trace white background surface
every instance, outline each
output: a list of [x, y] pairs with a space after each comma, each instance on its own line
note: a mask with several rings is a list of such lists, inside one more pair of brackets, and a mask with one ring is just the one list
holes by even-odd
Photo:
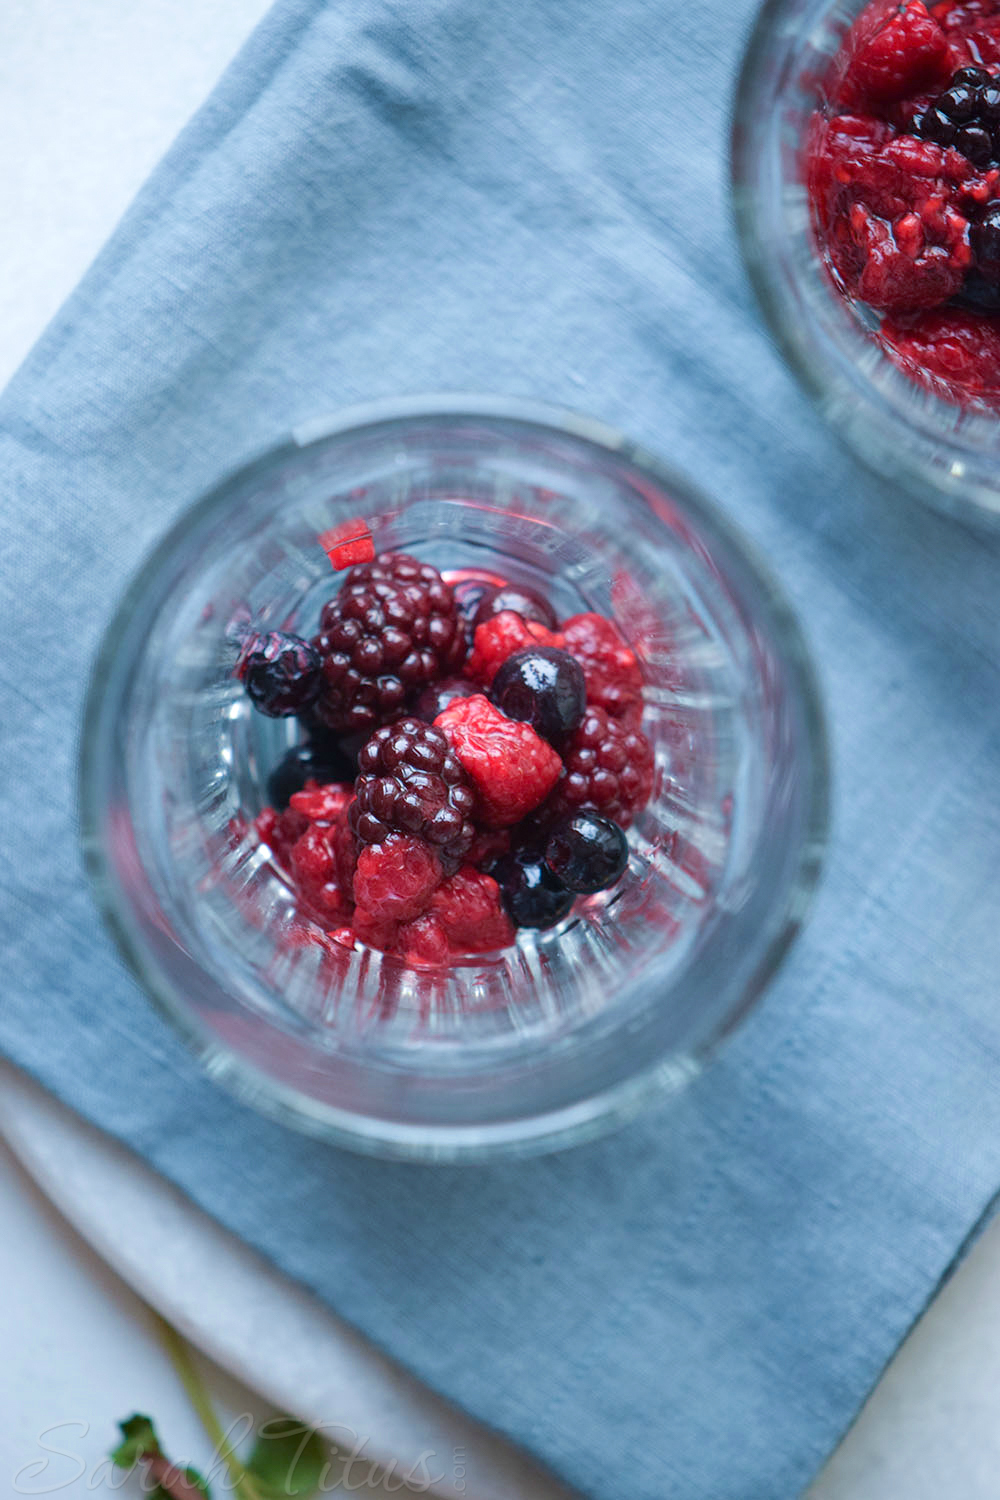
[[[0, 0], [0, 386], [10, 376], [105, 240], [135, 192], [264, 11], [268, 0]], [[115, 1421], [137, 1408], [152, 1411], [177, 1458], [206, 1463], [209, 1450], [138, 1300], [50, 1208], [9, 1154], [0, 1149], [0, 1496], [53, 1492], [74, 1499], [117, 1491], [97, 1466], [115, 1435]], [[811, 1500], [996, 1500], [1000, 1495], [1000, 1225], [984, 1237], [917, 1330], [811, 1495]], [[225, 1411], [262, 1410], [256, 1400], [216, 1370], [211, 1377]], [[73, 1460], [50, 1457], [46, 1475], [26, 1471], [47, 1428], [69, 1423], [46, 1441], [79, 1455]], [[718, 1500], [771, 1500], [733, 1495]]]

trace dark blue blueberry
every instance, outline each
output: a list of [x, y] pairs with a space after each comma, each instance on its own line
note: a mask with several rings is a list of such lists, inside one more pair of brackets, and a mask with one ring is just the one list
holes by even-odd
[[539, 929], [552, 927], [569, 913], [575, 898], [547, 869], [537, 852], [524, 850], [504, 856], [494, 867], [491, 874], [499, 885], [503, 904], [515, 926]]
[[623, 830], [612, 821], [589, 812], [582, 812], [561, 823], [550, 836], [545, 846], [544, 861], [550, 872], [569, 890], [576, 893], [592, 893], [612, 887], [623, 874], [628, 862], [628, 844]]
[[507, 584], [501, 587], [486, 590], [481, 599], [473, 619], [475, 625], [481, 625], [502, 611], [513, 611], [521, 615], [523, 619], [537, 621], [553, 632], [557, 627], [558, 620], [551, 606], [545, 598], [530, 587], [513, 584]]
[[463, 678], [453, 677], [430, 684], [423, 689], [415, 700], [413, 711], [415, 717], [427, 723], [433, 723], [437, 716], [456, 700], [475, 696], [483, 691], [482, 687]]
[[315, 702], [324, 683], [319, 655], [310, 643], [296, 636], [277, 632], [254, 637], [240, 670], [245, 689], [255, 709], [271, 717], [286, 717], [302, 713]]
[[302, 789], [310, 779], [323, 784], [334, 782], [354, 782], [355, 770], [347, 757], [338, 755], [335, 749], [309, 742], [291, 747], [268, 777], [267, 788], [269, 804], [280, 811], [288, 806], [291, 796]]
[[544, 738], [558, 744], [582, 722], [586, 706], [586, 687], [582, 666], [568, 653], [555, 648], [539, 646], [515, 652], [501, 665], [494, 678], [491, 694], [494, 703], [507, 718], [527, 722]]

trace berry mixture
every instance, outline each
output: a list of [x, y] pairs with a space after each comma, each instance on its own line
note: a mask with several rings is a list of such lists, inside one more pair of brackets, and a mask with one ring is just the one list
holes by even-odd
[[807, 147], [807, 178], [815, 228], [828, 267], [841, 293], [871, 309], [878, 316], [877, 341], [905, 374], [945, 399], [966, 406], [1000, 411], [1000, 0], [872, 0], [854, 23], [827, 79], [827, 103], [814, 117]]
[[482, 583], [465, 576], [455, 589], [436, 569], [402, 552], [373, 555], [369, 534], [356, 525], [320, 538], [334, 565], [348, 570], [338, 591], [323, 608], [315, 639], [247, 631], [236, 670], [253, 707], [267, 716], [296, 716], [305, 737], [274, 765], [267, 780], [270, 803], [256, 818], [257, 833], [292, 886], [301, 913], [339, 945], [364, 945], [397, 955], [412, 966], [436, 968], [512, 945], [518, 928], [548, 929], [567, 917], [577, 899], [616, 886], [629, 865], [626, 830], [653, 792], [653, 750], [641, 730], [643, 678], [636, 658], [611, 621], [592, 613], [559, 621], [549, 601], [530, 588], [492, 577]]

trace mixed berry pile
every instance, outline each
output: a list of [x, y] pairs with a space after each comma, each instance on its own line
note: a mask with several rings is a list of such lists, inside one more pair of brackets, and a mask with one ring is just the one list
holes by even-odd
[[948, 0], [927, 6], [920, 0], [873, 0], [854, 23], [827, 82], [830, 104], [814, 119], [808, 150], [808, 183], [817, 232], [834, 279], [843, 292], [881, 314], [879, 341], [904, 372], [950, 401], [1000, 406], [1000, 0]]
[[578, 897], [608, 889], [620, 880], [629, 859], [625, 831], [648, 800], [653, 786], [653, 753], [641, 729], [643, 679], [635, 656], [609, 619], [587, 612], [559, 622], [548, 602], [529, 588], [491, 583], [466, 575], [454, 588], [431, 566], [399, 552], [352, 563], [338, 592], [322, 609], [318, 632], [311, 641], [278, 632], [246, 635], [236, 669], [253, 707], [266, 715], [298, 718], [306, 736], [274, 769], [268, 781], [270, 803], [256, 819], [256, 829], [293, 886], [301, 912], [344, 946], [361, 942], [421, 966], [437, 966], [511, 945], [518, 927], [549, 928], [566, 917]]

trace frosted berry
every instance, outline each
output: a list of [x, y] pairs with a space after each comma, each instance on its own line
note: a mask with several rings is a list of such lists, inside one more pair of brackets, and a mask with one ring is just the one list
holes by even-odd
[[270, 717], [286, 717], [303, 712], [315, 702], [322, 685], [321, 665], [318, 653], [310, 643], [296, 636], [280, 632], [252, 636], [237, 668], [246, 692], [256, 710]]
[[512, 611], [518, 614], [526, 621], [534, 621], [555, 632], [558, 624], [556, 614], [546, 599], [536, 591], [526, 586], [505, 583], [505, 585], [485, 591], [478, 605], [474, 618], [474, 625], [481, 625], [501, 612]]
[[534, 621], [525, 621], [517, 612], [505, 610], [476, 627], [472, 649], [465, 666], [465, 675], [485, 686], [489, 686], [500, 667], [514, 652], [540, 645], [562, 648], [564, 643], [561, 635]]
[[549, 647], [536, 646], [513, 653], [499, 668], [492, 684], [491, 695], [493, 701], [507, 718], [529, 723], [540, 735], [551, 743], [558, 744], [580, 724], [587, 704], [584, 672], [578, 661], [567, 652]]
[[421, 914], [427, 909], [432, 894], [442, 880], [443, 872], [439, 856], [428, 844], [414, 837], [392, 833], [382, 843], [363, 847], [359, 853], [353, 884], [354, 899], [370, 916], [395, 921], [405, 921]]
[[538, 854], [522, 850], [507, 856], [499, 862], [494, 871], [506, 910], [515, 926], [521, 928], [545, 929], [554, 926], [568, 914], [575, 899], [574, 893], [566, 889], [549, 871]]
[[370, 730], [401, 715], [408, 699], [427, 684], [456, 671], [466, 655], [466, 639], [451, 589], [435, 569], [404, 554], [386, 553], [369, 563], [351, 568], [338, 595], [323, 608], [314, 644], [322, 661], [323, 683], [314, 711], [326, 726], [338, 732]]
[[353, 778], [354, 770], [347, 756], [339, 754], [334, 747], [308, 742], [291, 747], [267, 779], [267, 793], [270, 804], [279, 811], [287, 807], [293, 794], [302, 790], [310, 780], [318, 783], [341, 782]]
[[490, 827], [512, 826], [545, 799], [560, 775], [562, 763], [557, 752], [526, 723], [508, 720], [484, 695], [454, 701], [434, 723], [445, 736], [476, 792], [476, 817]]
[[438, 849], [445, 860], [458, 861], [470, 846], [474, 832], [471, 817], [475, 796], [461, 765], [442, 731], [411, 717], [380, 728], [362, 749], [358, 759], [359, 774], [355, 786], [356, 799], [350, 811], [351, 826], [362, 844], [379, 844], [392, 832], [414, 835]]
[[593, 893], [612, 887], [623, 874], [628, 862], [628, 844], [622, 829], [612, 821], [589, 812], [582, 812], [560, 823], [549, 837], [544, 850], [544, 861], [547, 868], [567, 889], [579, 893]]
[[585, 810], [594, 811], [626, 828], [648, 800], [652, 789], [654, 769], [652, 748], [642, 732], [613, 719], [601, 708], [588, 706], [583, 720], [564, 749], [565, 772], [542, 811], [552, 822]]

